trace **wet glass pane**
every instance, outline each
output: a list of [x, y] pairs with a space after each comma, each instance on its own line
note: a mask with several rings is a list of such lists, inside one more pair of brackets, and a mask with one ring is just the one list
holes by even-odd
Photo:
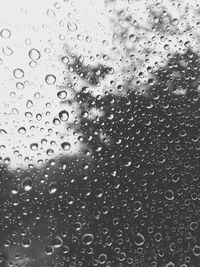
[[8, 0], [1, 1], [0, 18], [0, 226], [0, 266], [5, 267], [178, 267], [198, 267], [200, 263], [200, 236], [199, 232], [200, 210], [200, 24], [200, 4], [198, 0], [72, 0]]

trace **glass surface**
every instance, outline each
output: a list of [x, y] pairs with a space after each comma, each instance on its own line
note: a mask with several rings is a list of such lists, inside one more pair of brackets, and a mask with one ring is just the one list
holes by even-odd
[[157, 0], [41, 0], [1, 0], [0, 19], [0, 226], [0, 266], [5, 267], [191, 267], [200, 267], [200, 236], [199, 232], [200, 210], [200, 74], [200, 4], [198, 0]]

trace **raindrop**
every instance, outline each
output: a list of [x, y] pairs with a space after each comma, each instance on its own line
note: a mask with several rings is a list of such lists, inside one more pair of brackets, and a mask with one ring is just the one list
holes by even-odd
[[26, 128], [25, 127], [21, 127], [18, 129], [18, 133], [22, 135], [24, 135], [26, 132]]
[[68, 64], [69, 62], [69, 58], [67, 56], [63, 56], [65, 57], [62, 57], [62, 61], [64, 64]]
[[103, 253], [99, 255], [98, 259], [100, 264], [105, 264], [107, 260], [107, 255]]
[[26, 248], [30, 247], [31, 241], [30, 239], [26, 238], [25, 237], [22, 241], [22, 245], [25, 249]]
[[52, 85], [56, 82], [56, 78], [55, 75], [51, 74], [48, 74], [47, 76], [46, 74], [45, 81], [48, 85]]
[[144, 236], [140, 233], [137, 233], [134, 238], [134, 241], [137, 246], [142, 246], [144, 244], [145, 240]]
[[26, 191], [27, 192], [31, 190], [32, 188], [32, 178], [30, 177], [25, 177], [22, 182], [22, 186], [25, 192]]
[[38, 150], [38, 144], [36, 143], [32, 143], [30, 146], [31, 150], [34, 151]]
[[22, 69], [18, 68], [16, 69], [14, 69], [13, 74], [16, 79], [20, 79], [24, 77], [24, 71]]
[[35, 60], [39, 60], [41, 56], [40, 52], [36, 49], [34, 49], [34, 48], [30, 50], [28, 54], [29, 54], [30, 59]]
[[7, 46], [3, 48], [2, 51], [5, 56], [9, 56], [13, 54], [13, 50], [9, 47]]
[[52, 245], [54, 248], [58, 248], [62, 246], [63, 242], [61, 238], [57, 236], [52, 240]]
[[70, 32], [71, 30], [72, 32], [77, 30], [77, 26], [74, 22], [70, 21], [67, 23], [67, 26]]
[[199, 245], [195, 245], [193, 248], [193, 252], [195, 256], [199, 257], [200, 255], [200, 246]]
[[58, 115], [59, 115], [60, 120], [65, 121], [67, 121], [69, 117], [69, 113], [65, 110], [61, 110], [63, 111], [60, 111]]
[[61, 142], [61, 146], [63, 150], [67, 151], [71, 148], [71, 144], [67, 142], [63, 142], [62, 144]]
[[24, 84], [21, 82], [17, 82], [16, 84], [16, 88], [19, 90], [23, 90], [24, 88]]
[[6, 39], [10, 38], [11, 34], [11, 31], [8, 29], [4, 29], [0, 31], [0, 35], [1, 37]]
[[50, 194], [54, 194], [57, 190], [57, 183], [55, 182], [51, 182], [48, 187], [49, 192]]
[[59, 91], [57, 94], [58, 98], [63, 99], [65, 99], [67, 96], [67, 92], [63, 90], [64, 91]]
[[30, 100], [28, 100], [26, 104], [27, 109], [28, 108], [31, 108], [33, 106], [33, 102]]
[[165, 191], [164, 195], [167, 200], [173, 200], [174, 198], [174, 192], [171, 190], [169, 189]]
[[91, 245], [94, 239], [94, 238], [93, 234], [87, 233], [83, 235], [82, 238], [82, 243], [85, 245]]
[[167, 263], [166, 266], [167, 267], [175, 267], [175, 264], [171, 261]]

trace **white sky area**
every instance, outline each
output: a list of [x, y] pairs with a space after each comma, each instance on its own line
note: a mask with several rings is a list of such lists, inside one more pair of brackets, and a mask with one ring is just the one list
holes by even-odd
[[[64, 84], [64, 67], [59, 58], [65, 55], [65, 44], [75, 54], [85, 56], [84, 64], [90, 64], [94, 66], [99, 63], [114, 67], [115, 72], [114, 77], [118, 84], [123, 82], [122, 68], [126, 68], [126, 56], [123, 47], [113, 39], [113, 30], [118, 30], [109, 20], [115, 17], [115, 12], [124, 8], [126, 14], [131, 13], [141, 26], [146, 28], [145, 36], [135, 43], [134, 55], [140, 57], [144, 63], [143, 55], [139, 51], [148, 47], [147, 42], [151, 40], [151, 49], [158, 53], [149, 56], [149, 66], [153, 65], [157, 61], [162, 62], [164, 54], [170, 53], [163, 48], [165, 43], [169, 41], [171, 54], [179, 47], [179, 51], [185, 51], [184, 42], [192, 39], [189, 35], [193, 30], [187, 33], [182, 33], [189, 24], [194, 27], [194, 35], [198, 33], [199, 29], [196, 25], [199, 17], [193, 11], [199, 1], [190, 1], [190, 10], [186, 18], [182, 17], [188, 1], [177, 1], [174, 7], [172, 1], [160, 1], [161, 5], [165, 5], [173, 17], [178, 18], [179, 23], [173, 30], [179, 29], [180, 35], [172, 37], [166, 34], [164, 43], [160, 40], [160, 36], [149, 30], [150, 24], [147, 10], [148, 6], [158, 1], [117, 1], [116, 6], [105, 6], [104, 0], [77, 0], [71, 1], [33, 0], [0, 0], [1, 5], [0, 14], [0, 29], [3, 37], [0, 36], [0, 155], [3, 159], [10, 158], [9, 168], [14, 169], [19, 168], [26, 168], [30, 163], [39, 168], [41, 163], [59, 156], [79, 154], [85, 148], [78, 140], [79, 133], [74, 135], [74, 129], [67, 130], [67, 123], [73, 123], [78, 116], [79, 109], [76, 102], [70, 106], [61, 104], [57, 94], [62, 85], [67, 93], [66, 100], [73, 99], [72, 91], [66, 87], [67, 80]], [[58, 113], [62, 110], [67, 110], [69, 117], [68, 121], [57, 126], [53, 124], [53, 119], [58, 117]], [[94, 91], [96, 95], [103, 95], [104, 91], [109, 85], [110, 76]], [[40, 54], [40, 58], [31, 63], [29, 53], [31, 49], [37, 49]], [[50, 85], [44, 81], [47, 74], [55, 75], [56, 82]], [[65, 152], [60, 145], [64, 142], [71, 143], [71, 148]], [[12, 72], [17, 69], [22, 69], [24, 74], [18, 73], [19, 77], [15, 78]], [[110, 56], [107, 61], [97, 58], [97, 54]], [[38, 149], [33, 151], [29, 148], [32, 143], [38, 143]], [[76, 90], [80, 90], [84, 83], [79, 79]], [[23, 89], [17, 89], [16, 84], [20, 82], [25, 85]], [[23, 135], [17, 131], [21, 127], [25, 127], [26, 131]], [[144, 64], [140, 63], [139, 69], [145, 72]], [[130, 28], [128, 34], [139, 34]], [[27, 101], [31, 100], [33, 104], [27, 107]], [[30, 112], [32, 117], [25, 116], [25, 112]], [[47, 154], [48, 149], [53, 149], [53, 153]], [[99, 113], [92, 111], [91, 117]], [[127, 47], [132, 46], [127, 40]], [[180, 8], [176, 8], [179, 2], [181, 4]], [[198, 42], [192, 48], [198, 47]], [[118, 48], [113, 50], [113, 45]], [[183, 44], [179, 43], [181, 38]], [[94, 60], [90, 61], [92, 55]], [[127, 64], [128, 69], [131, 64]], [[123, 56], [124, 60], [120, 61]]]

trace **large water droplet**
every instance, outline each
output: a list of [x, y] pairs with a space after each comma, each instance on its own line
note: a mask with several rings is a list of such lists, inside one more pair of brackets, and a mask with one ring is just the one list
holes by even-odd
[[67, 121], [69, 117], [69, 113], [65, 110], [63, 110], [59, 112], [59, 116], [60, 120], [65, 121]]
[[71, 144], [67, 142], [63, 142], [62, 144], [61, 142], [61, 146], [63, 150], [67, 151], [71, 148]]
[[16, 69], [14, 69], [13, 74], [16, 79], [20, 79], [24, 77], [24, 71], [22, 69], [18, 68]]
[[1, 37], [6, 39], [10, 38], [11, 34], [11, 31], [8, 29], [4, 29], [0, 31], [0, 35]]
[[74, 22], [70, 21], [67, 23], [67, 26], [70, 32], [71, 31], [76, 31], [77, 30], [77, 26]]
[[27, 177], [23, 179], [22, 184], [23, 189], [28, 192], [29, 191], [32, 189], [32, 178], [31, 177]]
[[140, 233], [137, 233], [134, 238], [134, 241], [137, 246], [142, 246], [144, 244], [145, 240], [144, 236]]
[[41, 56], [40, 52], [39, 51], [39, 50], [33, 48], [33, 49], [30, 50], [28, 54], [29, 54], [30, 59], [35, 60], [39, 60]]
[[48, 74], [47, 76], [46, 74], [45, 81], [48, 85], [51, 85], [55, 83], [56, 82], [56, 78], [55, 75], [51, 74]]
[[82, 242], [84, 245], [88, 245], [92, 244], [92, 243], [94, 239], [94, 238], [93, 234], [87, 233], [83, 235], [82, 238]]

